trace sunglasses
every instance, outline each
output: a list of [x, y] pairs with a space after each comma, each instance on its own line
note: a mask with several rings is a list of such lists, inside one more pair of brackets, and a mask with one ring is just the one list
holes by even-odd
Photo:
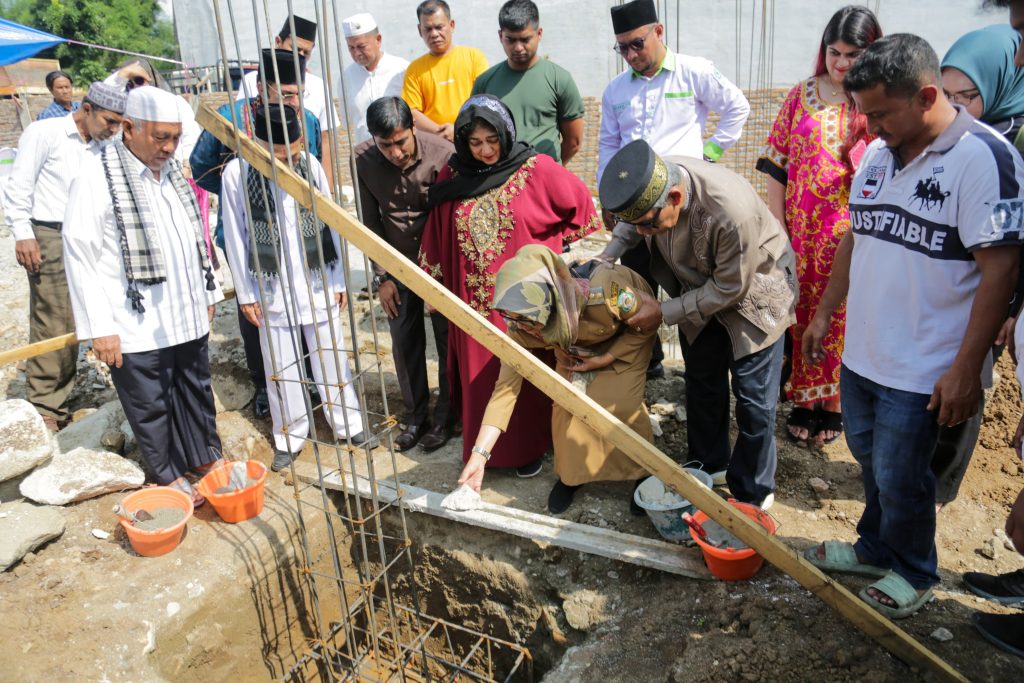
[[658, 25], [655, 24], [642, 36], [626, 43], [618, 43], [611, 49], [622, 56], [626, 56], [630, 50], [638, 52], [644, 48], [646, 40]]
[[125, 87], [126, 91], [130, 91], [134, 88], [144, 86], [148, 84], [148, 79], [142, 76], [135, 76], [129, 79]]

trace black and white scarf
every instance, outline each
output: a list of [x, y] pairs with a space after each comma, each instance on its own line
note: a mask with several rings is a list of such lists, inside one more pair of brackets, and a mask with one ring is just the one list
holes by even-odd
[[[268, 179], [246, 163], [246, 187], [252, 213], [249, 221], [256, 248], [249, 251], [248, 266], [250, 273], [254, 276], [278, 277], [278, 257], [280, 246], [279, 220], [276, 214], [275, 194]], [[330, 231], [323, 222], [315, 219], [312, 213], [303, 207], [299, 207], [299, 226], [306, 263], [311, 273], [320, 274], [320, 254], [322, 249], [323, 265], [328, 266], [336, 262], [338, 257]], [[300, 155], [296, 168], [297, 173], [306, 181], [309, 176], [308, 164], [305, 155]]]
[[[114, 217], [120, 236], [120, 245], [128, 287], [126, 294], [134, 310], [141, 314], [146, 311], [142, 303], [143, 297], [136, 284], [154, 285], [167, 281], [166, 265], [162, 255], [154, 217], [142, 184], [142, 180], [129, 156], [130, 152], [119, 139], [107, 146], [102, 153], [102, 162], [112, 200]], [[194, 229], [196, 247], [201, 266], [204, 270], [207, 290], [212, 291], [216, 288], [203, 231], [198, 204], [194, 192], [183, 175], [179, 164], [173, 161], [164, 167], [173, 188], [185, 208]]]

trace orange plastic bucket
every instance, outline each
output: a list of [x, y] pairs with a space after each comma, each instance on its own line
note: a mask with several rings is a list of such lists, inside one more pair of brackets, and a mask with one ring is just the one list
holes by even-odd
[[[690, 529], [691, 537], [701, 547], [707, 567], [714, 576], [723, 580], [732, 581], [749, 579], [759, 571], [763, 564], [763, 558], [752, 549], [719, 548], [704, 542]], [[731, 499], [728, 502], [767, 530], [769, 534], [774, 535], [777, 527], [774, 519], [767, 513], [756, 506]], [[702, 524], [710, 518], [702, 511], [698, 511], [692, 516], [697, 523]]]
[[226, 522], [235, 523], [249, 519], [260, 514], [264, 505], [264, 487], [268, 472], [267, 466], [258, 461], [250, 460], [245, 463], [248, 479], [257, 479], [256, 483], [245, 489], [233, 492], [217, 494], [216, 490], [228, 484], [233, 463], [229, 462], [212, 470], [201, 479], [195, 487], [210, 503], [219, 516]]
[[193, 513], [193, 504], [190, 496], [182, 491], [162, 486], [156, 486], [139, 490], [128, 495], [120, 503], [123, 508], [133, 513], [143, 509], [150, 511], [161, 508], [179, 508], [185, 512], [185, 517], [180, 522], [169, 528], [151, 531], [136, 528], [128, 521], [124, 519], [119, 520], [128, 537], [133, 548], [139, 555], [150, 557], [160, 556], [169, 553], [179, 545], [185, 531], [186, 525]]

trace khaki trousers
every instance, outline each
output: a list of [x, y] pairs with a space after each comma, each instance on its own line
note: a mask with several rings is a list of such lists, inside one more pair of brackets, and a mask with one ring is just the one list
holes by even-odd
[[[32, 222], [42, 259], [38, 274], [29, 274], [30, 301], [29, 342], [33, 343], [76, 331], [63, 260], [61, 231]], [[67, 400], [74, 386], [77, 366], [78, 348], [77, 343], [71, 347], [37, 356], [27, 361], [27, 397], [41, 415], [53, 417], [59, 421], [68, 418]]]

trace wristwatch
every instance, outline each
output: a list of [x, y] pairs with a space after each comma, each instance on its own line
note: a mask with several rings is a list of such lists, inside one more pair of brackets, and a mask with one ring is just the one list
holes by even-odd
[[375, 288], [379, 288], [382, 283], [392, 280], [388, 273], [385, 273], [381, 275], [375, 275], [372, 280], [372, 283]]
[[489, 461], [491, 457], [491, 453], [487, 450], [481, 447], [477, 446], [473, 446], [471, 450], [472, 453], [480, 454], [485, 458], [485, 462]]

